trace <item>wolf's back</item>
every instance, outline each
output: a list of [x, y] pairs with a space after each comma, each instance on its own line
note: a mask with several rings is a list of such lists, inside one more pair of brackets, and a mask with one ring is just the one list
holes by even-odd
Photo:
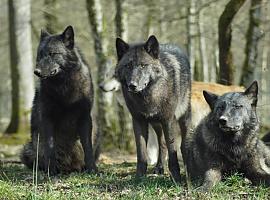
[[188, 58], [186, 54], [182, 49], [175, 45], [171, 44], [162, 44], [164, 45], [160, 45], [161, 57], [161, 61], [162, 63], [165, 67], [170, 78], [173, 82], [174, 86], [174, 93], [179, 95], [178, 104], [175, 113], [176, 118], [178, 119], [184, 115], [186, 113], [191, 113], [190, 105], [191, 89], [191, 81], [190, 66]]

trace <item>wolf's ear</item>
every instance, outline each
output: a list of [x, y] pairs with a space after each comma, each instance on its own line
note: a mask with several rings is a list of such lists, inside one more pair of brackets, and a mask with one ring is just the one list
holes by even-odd
[[255, 81], [245, 90], [244, 94], [249, 97], [252, 101], [252, 105], [256, 106], [257, 102], [258, 89], [258, 85], [257, 81]]
[[154, 35], [151, 35], [148, 39], [144, 46], [145, 49], [147, 53], [151, 55], [152, 57], [157, 59], [159, 56], [159, 43], [157, 39]]
[[40, 40], [43, 40], [45, 37], [50, 36], [50, 32], [49, 34], [45, 29], [41, 29], [40, 38]]
[[117, 53], [118, 61], [121, 60], [121, 59], [126, 52], [128, 51], [129, 47], [129, 45], [124, 41], [120, 38], [117, 38], [116, 41], [116, 49]]
[[64, 45], [68, 48], [71, 49], [74, 47], [74, 31], [72, 26], [70, 26], [66, 27], [66, 28], [62, 34], [62, 37]]
[[214, 106], [218, 98], [218, 95], [208, 92], [204, 90], [203, 93], [205, 99], [209, 106], [210, 106], [211, 110], [215, 109], [214, 108]]

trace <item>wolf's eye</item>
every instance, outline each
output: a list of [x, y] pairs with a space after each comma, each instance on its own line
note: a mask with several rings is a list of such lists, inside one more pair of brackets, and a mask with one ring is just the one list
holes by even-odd
[[51, 52], [50, 51], [49, 56], [59, 55], [60, 53], [55, 52]]
[[150, 64], [143, 64], [142, 66], [143, 68], [146, 67], [150, 66]]
[[234, 107], [237, 109], [239, 109], [243, 108], [243, 105], [235, 105]]
[[218, 104], [217, 109], [222, 111], [223, 109], [224, 111], [225, 107], [224, 105], [219, 105]]

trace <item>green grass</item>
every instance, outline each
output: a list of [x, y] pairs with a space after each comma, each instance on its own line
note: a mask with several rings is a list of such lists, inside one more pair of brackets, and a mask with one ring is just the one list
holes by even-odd
[[39, 172], [37, 177], [38, 183], [34, 185], [32, 171], [25, 169], [22, 165], [8, 164], [0, 166], [0, 199], [47, 199], [45, 200], [78, 199], [147, 199], [151, 200], [164, 199], [240, 199], [270, 199], [270, 189], [262, 186], [258, 187], [252, 186], [239, 175], [234, 175], [229, 177], [224, 181], [216, 186], [210, 193], [201, 193], [195, 189], [189, 192], [187, 190], [184, 183], [180, 185], [175, 185], [171, 180], [168, 175], [160, 176], [147, 175], [147, 177], [139, 179], [135, 178], [135, 163], [125, 163], [110, 165], [100, 164], [99, 168], [102, 172], [97, 175], [92, 174], [74, 173], [67, 175], [63, 175], [49, 179], [44, 173]]

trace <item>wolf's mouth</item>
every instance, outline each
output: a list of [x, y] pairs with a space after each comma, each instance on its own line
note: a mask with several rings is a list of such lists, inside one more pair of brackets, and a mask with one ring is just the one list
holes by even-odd
[[127, 87], [128, 91], [128, 92], [136, 94], [144, 94], [146, 90], [150, 87], [151, 83], [151, 79], [150, 81], [146, 83], [141, 87], [134, 88], [130, 88], [126, 82], [125, 86]]
[[225, 132], [228, 133], [235, 133], [241, 130], [241, 127], [239, 126], [232, 127], [228, 126], [225, 126], [219, 125], [219, 128]]
[[36, 69], [34, 70], [34, 74], [40, 78], [41, 79], [46, 79], [55, 77], [60, 74], [60, 73], [62, 69], [60, 68], [57, 68], [53, 69], [50, 73], [45, 75], [43, 74], [42, 73], [40, 69]]

